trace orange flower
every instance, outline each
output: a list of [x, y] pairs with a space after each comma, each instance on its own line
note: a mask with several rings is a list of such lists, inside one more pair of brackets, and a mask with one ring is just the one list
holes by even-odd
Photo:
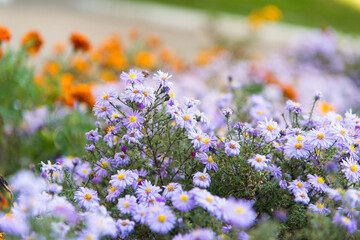
[[281, 86], [280, 87], [283, 92], [283, 94], [287, 97], [292, 100], [297, 100], [298, 98], [298, 94], [295, 88], [292, 84], [288, 83], [289, 84], [283, 83], [279, 85]]
[[327, 102], [321, 101], [318, 103], [318, 107], [317, 109], [318, 113], [322, 116], [327, 114], [327, 113], [331, 111], [335, 111], [335, 107], [331, 104]]
[[92, 94], [90, 86], [85, 84], [79, 84], [71, 88], [70, 92], [70, 96], [79, 101], [85, 102], [86, 103], [91, 107], [95, 104], [95, 100]]
[[161, 44], [161, 40], [160, 37], [154, 34], [152, 34], [148, 36], [147, 39], [147, 45], [152, 48], [156, 48], [157, 47]]
[[88, 61], [84, 57], [79, 55], [80, 56], [76, 56], [72, 59], [71, 66], [78, 71], [83, 73], [87, 73], [89, 71], [90, 67], [90, 65]]
[[151, 69], [155, 67], [157, 63], [157, 59], [156, 58], [152, 53], [145, 51], [140, 51], [135, 55], [134, 60], [135, 65], [141, 68], [146, 68]]
[[45, 83], [45, 79], [43, 75], [44, 74], [36, 74], [33, 79], [34, 83], [37, 85], [44, 85]]
[[69, 93], [73, 82], [74, 80], [74, 76], [70, 73], [63, 73], [61, 76], [61, 88], [65, 93]]
[[37, 31], [30, 31], [23, 36], [22, 41], [22, 46], [24, 46], [26, 51], [31, 55], [33, 55], [37, 53], [40, 49], [43, 43], [42, 37], [40, 35]]
[[73, 32], [70, 37], [70, 41], [72, 44], [74, 49], [76, 50], [80, 50], [86, 52], [90, 50], [91, 46], [91, 45], [88, 39], [85, 35], [82, 34], [77, 32]]
[[50, 61], [46, 63], [45, 63], [43, 67], [43, 69], [44, 73], [48, 73], [49, 74], [53, 77], [59, 73], [61, 68], [60, 64], [58, 62]]
[[55, 53], [57, 54], [61, 54], [65, 51], [64, 50], [65, 47], [63, 42], [59, 42], [55, 43], [53, 48]]
[[109, 82], [110, 81], [115, 81], [117, 79], [116, 74], [112, 71], [108, 69], [104, 69], [100, 71], [100, 78], [105, 81]]
[[0, 26], [0, 42], [3, 41], [9, 41], [11, 37], [10, 30], [7, 28], [1, 25]]

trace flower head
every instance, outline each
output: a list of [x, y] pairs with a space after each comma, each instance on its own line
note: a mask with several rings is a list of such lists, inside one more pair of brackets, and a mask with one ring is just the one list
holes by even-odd
[[70, 37], [70, 41], [73, 46], [73, 49], [76, 50], [82, 51], [86, 52], [90, 50], [91, 46], [91, 45], [87, 37], [81, 33], [75, 32], [73, 32]]
[[23, 36], [22, 41], [22, 45], [30, 55], [33, 55], [37, 53], [41, 47], [43, 43], [42, 37], [40, 36], [39, 32], [35, 31], [30, 31]]
[[77, 201], [79, 206], [85, 208], [86, 210], [90, 210], [92, 207], [100, 205], [99, 204], [99, 200], [100, 200], [96, 191], [92, 189], [88, 188], [80, 187], [81, 188], [77, 191], [75, 193], [74, 197], [75, 201]]

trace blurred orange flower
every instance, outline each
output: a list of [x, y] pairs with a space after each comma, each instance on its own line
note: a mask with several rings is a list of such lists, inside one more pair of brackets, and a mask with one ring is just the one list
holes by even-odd
[[331, 104], [327, 102], [323, 101], [320, 101], [318, 104], [318, 109], [317, 107], [318, 112], [321, 116], [326, 115], [328, 112], [335, 111], [335, 107]]
[[43, 43], [42, 37], [40, 35], [37, 31], [30, 31], [23, 36], [22, 41], [22, 45], [29, 54], [32, 55], [36, 54], [40, 49]]
[[75, 80], [74, 76], [70, 73], [63, 73], [61, 76], [61, 88], [65, 93], [69, 93], [73, 82]]
[[58, 54], [60, 54], [64, 52], [65, 46], [63, 42], [58, 42], [56, 43], [55, 43], [53, 48], [55, 53]]
[[157, 64], [157, 60], [155, 56], [151, 53], [147, 51], [140, 51], [135, 55], [134, 60], [135, 65], [141, 68], [153, 69], [156, 65]]
[[49, 74], [53, 77], [59, 73], [61, 68], [60, 64], [57, 62], [51, 61], [44, 63], [43, 69], [44, 73], [48, 73]]
[[261, 9], [261, 12], [262, 18], [268, 21], [279, 21], [282, 17], [282, 13], [280, 9], [277, 6], [273, 5], [267, 5]]
[[70, 41], [73, 46], [74, 50], [78, 50], [86, 52], [90, 50], [91, 46], [91, 45], [88, 39], [85, 35], [82, 34], [77, 32], [73, 32], [70, 37]]
[[10, 30], [7, 28], [1, 25], [0, 26], [0, 42], [3, 41], [9, 41], [11, 37]]
[[147, 38], [147, 45], [152, 48], [156, 48], [157, 47], [161, 44], [161, 40], [159, 36], [154, 34], [150, 34]]
[[78, 71], [83, 73], [87, 73], [89, 71], [90, 65], [88, 61], [84, 57], [79, 55], [74, 57], [71, 62], [71, 66]]
[[42, 74], [36, 74], [33, 79], [34, 83], [38, 85], [44, 85], [45, 81], [44, 75]]
[[92, 108], [95, 103], [95, 99], [92, 94], [90, 85], [85, 84], [78, 84], [71, 88], [70, 93], [71, 97], [79, 101], [85, 102], [86, 103]]
[[104, 69], [100, 71], [100, 78], [105, 81], [109, 82], [110, 81], [115, 81], [117, 78], [116, 74], [112, 71], [108, 69]]
[[282, 91], [284, 95], [285, 96], [290, 99], [295, 101], [296, 100], [298, 99], [298, 94], [296, 90], [295, 86], [291, 85], [293, 84], [287, 83], [281, 83], [279, 84]]

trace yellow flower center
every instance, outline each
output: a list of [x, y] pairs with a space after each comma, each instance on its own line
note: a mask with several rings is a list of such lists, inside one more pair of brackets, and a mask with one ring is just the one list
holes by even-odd
[[297, 186], [300, 188], [304, 187], [303, 186], [303, 183], [299, 182], [298, 184], [297, 182]]
[[294, 147], [296, 148], [294, 149], [302, 149], [303, 147], [304, 146], [300, 143], [296, 143]]
[[235, 149], [236, 148], [234, 144], [230, 144], [229, 146], [231, 149]]
[[182, 118], [186, 121], [190, 120], [189, 119], [189, 116], [187, 115], [186, 115]]
[[350, 222], [350, 220], [347, 216], [346, 218], [345, 216], [344, 221], [346, 223]]
[[211, 203], [212, 201], [213, 203], [213, 198], [209, 196], [205, 198], [207, 199], [206, 200]]
[[183, 194], [180, 198], [180, 200], [186, 202], [188, 200], [188, 196], [184, 195]]
[[132, 79], [136, 78], [136, 75], [135, 74], [131, 74], [128, 76], [131, 80]]
[[211, 139], [208, 138], [204, 139], [204, 143], [205, 145], [209, 143], [211, 141], [209, 140]]
[[202, 137], [198, 135], [197, 137], [196, 135], [196, 139], [200, 141], [202, 140]]
[[135, 116], [131, 116], [129, 119], [130, 122], [135, 122], [136, 121], [136, 117]]
[[167, 189], [168, 192], [170, 192], [174, 191], [174, 186], [168, 186]]
[[322, 177], [318, 177], [317, 180], [317, 182], [323, 184], [325, 182], [323, 178]]
[[146, 97], [148, 97], [148, 93], [147, 92], [143, 92], [143, 95]]
[[324, 135], [320, 133], [320, 134], [317, 135], [317, 139], [322, 140], [324, 139]]
[[119, 174], [118, 177], [119, 180], [123, 180], [125, 176], [124, 174]]
[[86, 237], [87, 240], [93, 240], [93, 239], [92, 235], [88, 234]]
[[357, 172], [357, 166], [355, 165], [351, 165], [350, 168], [351, 171], [353, 172]]
[[102, 110], [100, 111], [106, 111], [107, 109], [108, 108], [104, 106], [104, 107], [99, 108]]
[[206, 179], [204, 175], [202, 175], [198, 178], [202, 181], [204, 181]]
[[122, 226], [127, 226], [128, 225], [127, 222], [123, 221], [125, 222], [122, 222]]
[[258, 163], [262, 162], [262, 158], [261, 157], [257, 157], [256, 160]]
[[124, 204], [124, 207], [129, 208], [130, 205], [129, 202], [124, 202], [123, 206]]
[[213, 163], [213, 158], [212, 157], [208, 157], [207, 160], [209, 163]]
[[134, 90], [133, 93], [135, 93], [135, 94], [139, 92], [138, 90]]
[[236, 208], [236, 212], [240, 214], [243, 213], [243, 209], [241, 207], [237, 207], [239, 208]]
[[317, 203], [317, 206], [316, 204], [317, 208], [322, 209], [324, 208], [324, 204], [322, 203]]
[[90, 201], [92, 198], [93, 197], [89, 194], [85, 194], [84, 197], [87, 201]]
[[108, 133], [112, 131], [115, 127], [113, 126], [109, 126], [108, 129], [107, 133], [108, 131]]
[[115, 192], [116, 190], [116, 188], [115, 187], [111, 187], [110, 189], [111, 193]]
[[268, 125], [267, 128], [269, 131], [273, 131], [274, 129], [275, 128], [271, 125]]
[[341, 131], [340, 129], [340, 134], [344, 136], [345, 134], [346, 136], [346, 130], [342, 129]]
[[303, 136], [301, 135], [300, 135], [296, 137], [296, 140], [300, 142], [303, 140]]
[[148, 194], [150, 192], [152, 191], [150, 190], [152, 189], [148, 188], [144, 191]]
[[166, 77], [162, 77], [162, 80], [165, 81], [168, 79]]
[[104, 95], [103, 96], [103, 100], [106, 100], [110, 97], [108, 96], [110, 95], [106, 94]]
[[85, 173], [88, 173], [87, 169], [83, 169], [84, 174]]
[[108, 166], [108, 162], [104, 161], [106, 162], [102, 162], [101, 164], [102, 168], [104, 168]]
[[166, 218], [164, 215], [160, 215], [158, 218], [158, 221], [162, 223], [165, 222]]

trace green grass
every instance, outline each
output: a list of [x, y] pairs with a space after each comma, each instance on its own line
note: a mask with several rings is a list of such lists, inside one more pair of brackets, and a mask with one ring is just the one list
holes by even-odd
[[186, 7], [208, 11], [213, 13], [224, 12], [242, 15], [250, 15], [251, 11], [257, 8], [261, 8], [266, 5], [271, 4], [275, 5], [281, 9], [283, 13], [283, 17], [282, 21], [288, 23], [302, 25], [319, 28], [326, 26], [333, 26], [336, 30], [347, 33], [360, 33], [360, 10], [346, 4], [333, 0], [275, 0], [271, 1], [265, 0], [138, 0], [136, 1], [155, 2]]

